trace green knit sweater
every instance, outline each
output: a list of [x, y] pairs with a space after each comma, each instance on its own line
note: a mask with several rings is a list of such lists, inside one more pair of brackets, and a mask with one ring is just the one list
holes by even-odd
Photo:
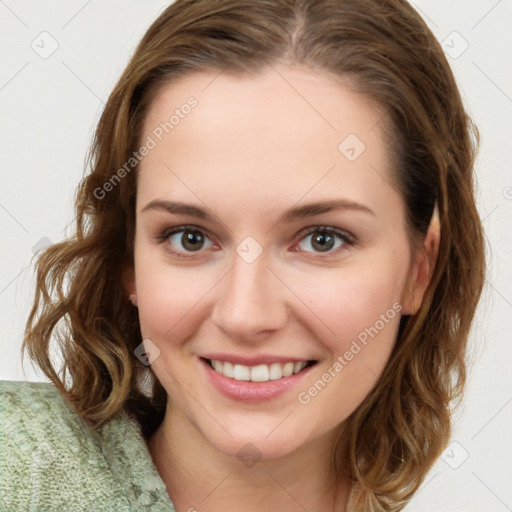
[[137, 422], [123, 412], [104, 426], [99, 433], [93, 430], [76, 412], [71, 405], [52, 384], [6, 381], [0, 381], [0, 512], [69, 512], [73, 511], [118, 512], [124, 511], [175, 512], [164, 484], [153, 462]]

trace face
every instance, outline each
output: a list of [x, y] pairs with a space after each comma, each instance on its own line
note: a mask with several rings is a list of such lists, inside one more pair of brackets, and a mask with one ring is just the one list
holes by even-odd
[[332, 440], [339, 427], [376, 385], [396, 341], [400, 315], [412, 313], [422, 294], [417, 282], [422, 262], [412, 254], [406, 232], [404, 204], [393, 181], [391, 157], [383, 126], [384, 111], [331, 76], [283, 66], [251, 77], [198, 71], [166, 86], [154, 101], [146, 118], [142, 141], [149, 148], [138, 169], [134, 280], [130, 290], [136, 295], [142, 334], [154, 360], [151, 367], [168, 394], [171, 406], [167, 412], [193, 428], [212, 448], [234, 455], [248, 442], [255, 445], [263, 457], [276, 458], [325, 438]]

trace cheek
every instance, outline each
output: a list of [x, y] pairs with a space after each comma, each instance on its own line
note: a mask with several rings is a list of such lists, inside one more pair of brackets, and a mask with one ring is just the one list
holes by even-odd
[[328, 424], [334, 426], [345, 420], [362, 402], [375, 386], [386, 366], [395, 344], [399, 326], [401, 306], [397, 300], [393, 300], [395, 287], [392, 282], [387, 280], [366, 282], [362, 278], [352, 282], [346, 281], [322, 294], [322, 299], [317, 299], [316, 305], [323, 324], [329, 326], [329, 332], [325, 329], [315, 330], [316, 337], [323, 346], [327, 356], [314, 376], [306, 380], [298, 398], [299, 403], [307, 406], [311, 415], [321, 418]]
[[402, 261], [394, 257], [380, 257], [377, 264], [368, 264], [346, 268], [335, 273], [318, 273], [304, 281], [300, 291], [309, 307], [328, 329], [321, 327], [315, 330], [316, 337], [323, 345], [329, 356], [317, 375], [306, 382], [299, 397], [299, 403], [307, 405], [311, 413], [330, 417], [328, 423], [336, 424], [353, 412], [375, 386], [386, 365], [396, 340], [401, 314], [400, 293], [404, 277]]
[[[400, 317], [396, 315], [400, 300], [403, 278], [402, 272], [397, 272], [398, 265], [389, 260], [386, 265], [381, 259], [379, 265], [356, 265], [330, 272], [312, 272], [294, 281], [298, 284], [295, 291], [323, 326], [322, 332], [328, 332], [329, 344], [335, 346], [336, 350], [343, 351], [348, 343], [359, 336], [363, 339], [365, 331], [376, 324], [380, 331], [390, 323], [398, 323]], [[384, 327], [381, 320], [382, 315], [386, 316]]]
[[138, 309], [142, 335], [157, 340], [163, 340], [171, 334], [175, 337], [193, 315], [197, 318], [201, 311], [201, 302], [215, 283], [210, 273], [204, 270], [198, 272], [190, 267], [170, 265], [162, 255], [156, 256], [142, 250], [137, 254], [135, 268]]

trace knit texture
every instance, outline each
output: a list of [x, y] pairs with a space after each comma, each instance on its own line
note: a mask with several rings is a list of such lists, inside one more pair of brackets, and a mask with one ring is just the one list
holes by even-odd
[[94, 431], [77, 413], [72, 406], [52, 384], [8, 381], [0, 381], [0, 512], [76, 512], [80, 511], [111, 512], [176, 512], [165, 486], [153, 462], [137, 422], [128, 416], [124, 411], [109, 422], [98, 432]]

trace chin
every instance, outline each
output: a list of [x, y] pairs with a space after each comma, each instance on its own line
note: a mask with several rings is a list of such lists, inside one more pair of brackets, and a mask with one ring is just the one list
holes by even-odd
[[283, 438], [277, 436], [275, 440], [266, 439], [260, 436], [253, 437], [246, 435], [231, 439], [217, 440], [211, 440], [210, 442], [216, 449], [229, 456], [236, 457], [249, 467], [251, 464], [260, 460], [266, 460], [279, 459], [287, 456], [295, 451], [298, 447], [297, 442], [290, 443], [286, 443]]
[[229, 433], [220, 427], [212, 431], [209, 425], [200, 431], [207, 442], [217, 450], [227, 455], [239, 458], [243, 462], [245, 458], [254, 459], [278, 459], [289, 455], [297, 450], [303, 445], [307, 444], [309, 440], [294, 429], [286, 428], [279, 424], [283, 420], [273, 421], [271, 426], [266, 422], [260, 426], [255, 425], [254, 418], [247, 422], [241, 422], [229, 429]]

